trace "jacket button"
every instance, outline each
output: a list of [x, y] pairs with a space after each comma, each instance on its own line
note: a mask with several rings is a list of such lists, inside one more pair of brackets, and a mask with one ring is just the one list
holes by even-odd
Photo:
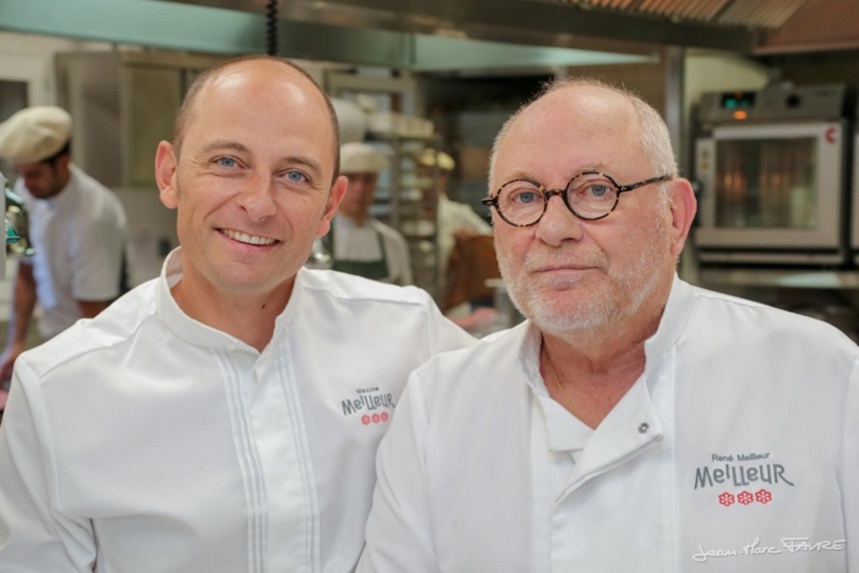
[[644, 434], [648, 432], [649, 430], [649, 424], [645, 422], [643, 422], [638, 426], [638, 430], [640, 434]]

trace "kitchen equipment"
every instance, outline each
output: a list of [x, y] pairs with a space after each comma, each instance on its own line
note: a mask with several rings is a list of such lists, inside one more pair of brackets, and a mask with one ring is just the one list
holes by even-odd
[[[853, 144], [852, 161], [850, 165], [852, 174], [851, 193], [851, 199], [852, 203], [851, 212], [851, 236], [850, 241], [852, 261], [859, 266], [859, 120], [855, 124], [855, 130]], [[856, 114], [854, 117], [859, 118], [859, 101], [857, 101]]]
[[[5, 207], [6, 253], [29, 257], [35, 255], [35, 250], [29, 239], [29, 226], [27, 210], [21, 197], [7, 187], [4, 191]], [[0, 174], [0, 185], [5, 181]]]
[[712, 92], [703, 94], [699, 106], [699, 134], [695, 148], [695, 175], [701, 186], [699, 201], [699, 225], [694, 236], [701, 263], [839, 266], [846, 262], [848, 232], [847, 155], [852, 147], [848, 126], [848, 90], [845, 84], [796, 87], [776, 84], [755, 92]]

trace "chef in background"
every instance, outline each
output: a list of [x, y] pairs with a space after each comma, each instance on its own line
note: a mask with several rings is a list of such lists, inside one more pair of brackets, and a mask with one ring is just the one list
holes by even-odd
[[435, 176], [437, 180], [436, 190], [437, 198], [439, 272], [444, 281], [444, 293], [441, 306], [447, 316], [473, 334], [479, 336], [497, 329], [498, 311], [492, 307], [494, 303], [494, 289], [487, 285], [487, 280], [500, 277], [493, 244], [490, 225], [467, 204], [454, 201], [447, 196], [446, 190], [450, 174], [455, 166], [455, 161], [447, 153], [428, 148], [419, 155], [418, 162], [423, 176]]
[[455, 166], [455, 160], [445, 152], [427, 148], [419, 155], [419, 165], [429, 173], [437, 165], [438, 233], [439, 257], [442, 276], [446, 271], [457, 237], [464, 238], [476, 236], [487, 236], [491, 235], [491, 229], [487, 221], [480, 217], [469, 205], [451, 200], [446, 193], [446, 189], [450, 174]]
[[340, 172], [348, 178], [348, 186], [337, 215], [334, 219], [329, 248], [333, 256], [332, 269], [388, 283], [403, 285], [414, 284], [407, 243], [399, 232], [375, 219], [369, 213], [376, 191], [379, 173], [388, 168], [388, 160], [384, 154], [367, 144], [356, 142], [341, 145]]
[[51, 338], [81, 318], [91, 318], [103, 310], [120, 294], [127, 233], [126, 215], [117, 196], [71, 162], [71, 117], [64, 109], [52, 106], [36, 106], [20, 110], [0, 125], [0, 155], [12, 165], [19, 175], [13, 190], [23, 198], [29, 217], [29, 236], [35, 251], [33, 257], [20, 257], [15, 283], [7, 343], [0, 359], [0, 380], [9, 381], [16, 358], [25, 348], [29, 327], [37, 302], [43, 312], [37, 328], [42, 339]]

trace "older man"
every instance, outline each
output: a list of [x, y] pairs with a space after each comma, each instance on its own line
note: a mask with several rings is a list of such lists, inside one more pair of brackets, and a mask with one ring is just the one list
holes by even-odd
[[704, 571], [859, 572], [859, 449], [859, 350], [848, 338], [829, 325], [768, 307], [693, 287], [677, 278], [674, 269], [696, 210], [690, 183], [678, 178], [666, 127], [656, 112], [639, 99], [614, 88], [588, 81], [563, 81], [552, 85], [508, 121], [496, 140], [490, 173], [495, 239], [502, 274], [513, 300], [528, 320], [512, 330], [489, 337], [473, 349], [436, 357], [415, 372], [379, 452], [377, 489], [367, 531], [367, 547], [358, 571], [461, 572], [635, 571], [640, 572]]
[[161, 277], [136, 288], [93, 320], [81, 322], [18, 360], [9, 404], [0, 431], [0, 571], [137, 573], [174, 572], [352, 571], [359, 556], [374, 480], [373, 459], [409, 371], [438, 351], [467, 346], [472, 340], [442, 317], [426, 293], [332, 272], [301, 269], [315, 238], [326, 233], [347, 184], [337, 173], [338, 137], [335, 117], [327, 98], [307, 75], [285, 60], [255, 57], [230, 62], [205, 74], [193, 85], [179, 114], [173, 143], [161, 142], [156, 157], [156, 174], [163, 204], [177, 210], [180, 247], [167, 258]]

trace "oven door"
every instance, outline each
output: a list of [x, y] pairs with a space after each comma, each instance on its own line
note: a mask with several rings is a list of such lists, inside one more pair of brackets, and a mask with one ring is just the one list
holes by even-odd
[[851, 229], [851, 244], [854, 262], [859, 266], [859, 130], [854, 136], [852, 172], [852, 206]]
[[696, 174], [702, 186], [699, 202], [699, 225], [695, 237], [701, 262], [843, 264], [846, 255], [843, 204], [844, 192], [845, 122], [810, 123], [728, 126], [714, 128], [711, 137], [696, 141]]

